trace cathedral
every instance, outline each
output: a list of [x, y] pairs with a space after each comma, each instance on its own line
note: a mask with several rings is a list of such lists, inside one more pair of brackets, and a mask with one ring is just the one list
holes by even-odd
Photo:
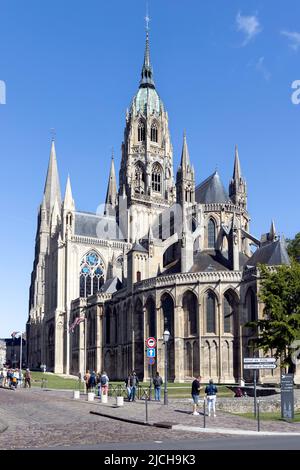
[[[175, 174], [173, 168], [173, 150], [170, 136], [167, 110], [157, 91], [150, 57], [149, 34], [147, 29], [145, 51], [139, 87], [126, 114], [118, 185], [114, 160], [112, 156], [105, 203], [99, 213], [77, 211], [69, 179], [62, 199], [54, 140], [51, 145], [50, 158], [42, 202], [39, 208], [27, 323], [28, 366], [33, 369], [45, 364], [48, 371], [75, 375], [86, 370], [106, 371], [111, 380], [122, 379], [133, 369], [141, 381], [147, 381], [157, 370], [164, 377], [165, 350], [167, 354], [168, 380], [182, 383], [200, 374], [205, 382], [212, 377], [216, 383], [233, 383], [252, 375], [243, 370], [243, 358], [261, 354], [254, 350], [251, 341], [255, 331], [244, 324], [263, 316], [263, 306], [259, 300], [259, 263], [273, 266], [290, 263], [284, 241], [277, 236], [273, 221], [269, 232], [257, 238], [250, 231], [250, 218], [247, 208], [247, 184], [242, 172], [237, 146], [232, 160], [233, 172], [227, 191], [217, 170], [197, 185], [187, 140], [184, 133], [180, 164]], [[146, 342], [148, 337], [156, 338], [155, 363], [149, 367]], [[261, 379], [269, 381], [280, 373], [278, 369], [260, 372]], [[171, 334], [166, 345], [163, 339], [165, 329]]]

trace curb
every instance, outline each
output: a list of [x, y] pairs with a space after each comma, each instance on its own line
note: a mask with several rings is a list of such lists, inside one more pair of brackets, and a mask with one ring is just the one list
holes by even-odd
[[182, 425], [181, 424], [172, 426], [172, 430], [189, 431], [189, 432], [206, 433], [234, 435], [256, 436], [300, 436], [300, 433], [294, 432], [284, 432], [260, 431], [244, 430], [240, 430], [228, 428], [204, 428]]
[[164, 422], [160, 423], [149, 423], [142, 421], [135, 420], [121, 417], [113, 416], [109, 414], [102, 413], [93, 411], [88, 412], [91, 414], [100, 416], [116, 420], [133, 424], [141, 425], [143, 426], [156, 427], [168, 429], [172, 429], [174, 425], [173, 424]]

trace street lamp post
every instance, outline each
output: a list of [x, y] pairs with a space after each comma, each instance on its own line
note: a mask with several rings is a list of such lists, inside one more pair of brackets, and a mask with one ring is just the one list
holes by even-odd
[[164, 405], [168, 405], [168, 392], [167, 388], [168, 374], [168, 365], [167, 344], [169, 340], [170, 334], [171, 333], [167, 330], [165, 330], [163, 334], [163, 338], [165, 347], [165, 372], [164, 391]]

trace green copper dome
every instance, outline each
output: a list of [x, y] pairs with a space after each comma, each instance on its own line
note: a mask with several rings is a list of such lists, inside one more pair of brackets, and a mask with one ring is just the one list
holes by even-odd
[[139, 89], [136, 95], [133, 100], [135, 107], [137, 113], [142, 112], [140, 113], [146, 114], [150, 113], [150, 114], [154, 113], [159, 114], [163, 111], [164, 107], [162, 102], [158, 94], [154, 88], [143, 87]]

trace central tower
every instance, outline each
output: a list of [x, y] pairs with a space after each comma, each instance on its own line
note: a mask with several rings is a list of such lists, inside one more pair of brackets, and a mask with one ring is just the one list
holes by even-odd
[[173, 177], [173, 153], [168, 124], [168, 116], [163, 103], [156, 90], [153, 74], [153, 70], [150, 59], [149, 32], [147, 27], [146, 34], [146, 44], [143, 64], [138, 92], [133, 98], [130, 108], [126, 114], [126, 124], [122, 146], [122, 155], [119, 178], [119, 193], [121, 197], [127, 196], [127, 203], [130, 210], [129, 238], [133, 241], [137, 238], [142, 238], [146, 236], [150, 226], [157, 223], [156, 219], [160, 213], [175, 202], [176, 195]]

